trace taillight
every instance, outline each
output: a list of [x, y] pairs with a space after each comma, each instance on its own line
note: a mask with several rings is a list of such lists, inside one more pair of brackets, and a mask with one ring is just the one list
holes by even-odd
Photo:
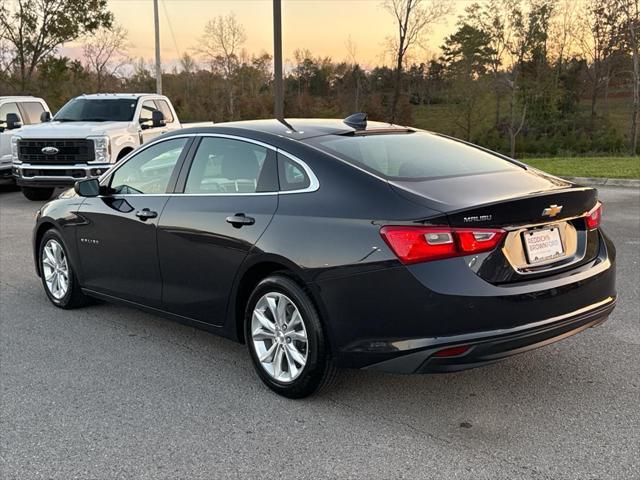
[[506, 232], [500, 229], [472, 229], [440, 227], [389, 226], [385, 226], [380, 230], [381, 235], [403, 264], [410, 264], [479, 253], [493, 250], [502, 240]]
[[593, 209], [586, 214], [585, 216], [587, 228], [590, 230], [596, 229], [600, 226], [602, 215], [602, 203], [598, 201]]

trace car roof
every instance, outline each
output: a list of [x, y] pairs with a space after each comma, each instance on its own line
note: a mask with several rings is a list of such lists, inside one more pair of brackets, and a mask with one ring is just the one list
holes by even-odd
[[309, 119], [293, 118], [282, 121], [274, 119], [240, 121], [217, 123], [211, 126], [190, 128], [180, 131], [184, 133], [214, 133], [229, 129], [237, 130], [245, 130], [249, 132], [256, 132], [296, 140], [302, 140], [315, 137], [334, 134], [341, 135], [358, 132], [363, 133], [368, 132], [372, 133], [379, 132], [407, 131], [406, 127], [380, 122], [369, 121], [365, 128], [355, 128], [348, 125], [341, 119]]
[[39, 97], [31, 96], [0, 96], [0, 101], [8, 100], [11, 101], [42, 101], [43, 99]]

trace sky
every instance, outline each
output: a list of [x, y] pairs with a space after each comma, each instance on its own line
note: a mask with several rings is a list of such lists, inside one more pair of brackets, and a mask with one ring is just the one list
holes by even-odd
[[[393, 17], [381, 7], [381, 0], [282, 0], [283, 52], [285, 59], [292, 59], [295, 49], [308, 49], [316, 56], [329, 56], [336, 61], [349, 59], [346, 44], [350, 36], [356, 48], [356, 60], [365, 67], [390, 62], [390, 57], [384, 58], [385, 39], [396, 32]], [[244, 26], [247, 38], [244, 47], [249, 54], [265, 52], [273, 53], [272, 0], [159, 0], [161, 40], [161, 55], [165, 69], [172, 64], [186, 51], [191, 54], [209, 19], [234, 12], [238, 21]], [[116, 21], [129, 31], [130, 51], [131, 56], [151, 60], [154, 56], [153, 8], [152, 0], [108, 0], [108, 7], [114, 13]], [[445, 37], [453, 30], [456, 18], [453, 14], [446, 24], [438, 25], [430, 36], [429, 50], [417, 52], [426, 59], [432, 53], [437, 52]], [[65, 45], [65, 54], [76, 57], [80, 55], [81, 49], [78, 44]], [[459, 0], [455, 2], [456, 11], [461, 14], [467, 1]]]

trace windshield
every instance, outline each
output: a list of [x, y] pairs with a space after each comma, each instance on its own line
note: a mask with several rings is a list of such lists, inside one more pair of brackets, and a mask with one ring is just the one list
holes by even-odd
[[397, 180], [424, 180], [441, 177], [478, 174], [522, 168], [498, 156], [467, 144], [425, 132], [412, 132], [413, 133], [356, 135], [351, 136], [329, 135], [308, 139], [309, 143], [354, 165], [388, 179]]
[[87, 121], [103, 122], [104, 121], [133, 121], [137, 100], [135, 99], [97, 99], [77, 98], [70, 101], [62, 107], [60, 111], [55, 115], [54, 120], [66, 122]]

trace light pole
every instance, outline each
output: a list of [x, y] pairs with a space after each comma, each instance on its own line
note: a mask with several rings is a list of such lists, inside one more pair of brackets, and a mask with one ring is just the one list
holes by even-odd
[[281, 0], [273, 0], [273, 14], [274, 36], [274, 111], [276, 119], [282, 120], [284, 117], [284, 95], [283, 76], [282, 53], [281, 9]]
[[158, 94], [162, 94], [162, 73], [161, 69], [160, 48], [159, 16], [158, 11], [158, 0], [153, 0], [154, 10], [155, 37], [155, 63], [156, 85], [156, 90]]

